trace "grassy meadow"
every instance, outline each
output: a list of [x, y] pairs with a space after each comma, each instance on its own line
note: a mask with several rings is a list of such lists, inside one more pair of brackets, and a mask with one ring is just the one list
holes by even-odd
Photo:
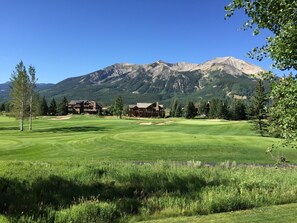
[[[152, 219], [159, 219], [160, 223], [170, 217], [209, 215], [209, 219], [215, 213], [228, 212], [266, 206], [293, 203], [297, 201], [297, 168], [278, 169], [266, 167], [232, 167], [228, 166], [202, 167], [190, 163], [182, 166], [176, 163], [168, 162], [160, 162], [142, 165], [118, 162], [57, 162], [1, 161], [0, 166], [0, 208], [2, 216], [12, 222], [86, 222], [137, 222]], [[288, 216], [292, 218], [289, 214], [293, 209], [288, 209]]]
[[[55, 117], [38, 117], [33, 124], [33, 131], [18, 132], [18, 121], [0, 115], [0, 222], [75, 222], [79, 223], [88, 222], [219, 222], [220, 218], [227, 222], [293, 222], [296, 218], [295, 210], [297, 201], [297, 168], [292, 166], [279, 168], [256, 164], [274, 164], [274, 160], [265, 153], [266, 148], [279, 141], [273, 138], [259, 136], [252, 131], [249, 122], [241, 122], [217, 120], [153, 119], [128, 119], [104, 118], [83, 115], [79, 116]], [[297, 150], [287, 148], [283, 151], [291, 163], [297, 163]], [[210, 163], [214, 165], [201, 165]]]
[[144, 221], [141, 223], [198, 223], [196, 222], [205, 223], [260, 223], [264, 222], [275, 223], [288, 223], [288, 222], [292, 223], [296, 222], [296, 212], [297, 204], [289, 204], [285, 205], [281, 205], [264, 207], [241, 211], [232, 212], [215, 214], [210, 215], [206, 215], [191, 217], [179, 217], [156, 220]]

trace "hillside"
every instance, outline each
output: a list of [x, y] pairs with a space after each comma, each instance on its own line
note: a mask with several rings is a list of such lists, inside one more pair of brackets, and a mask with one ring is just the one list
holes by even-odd
[[65, 96], [69, 99], [82, 99], [95, 100], [103, 104], [110, 104], [118, 95], [122, 95], [125, 104], [139, 102], [159, 101], [168, 105], [174, 96], [182, 100], [192, 100], [196, 101], [200, 98], [208, 99], [213, 97], [220, 98], [225, 98], [240, 97], [247, 98], [251, 96], [255, 87], [258, 76], [253, 74], [258, 74], [264, 71], [262, 68], [232, 57], [224, 57], [211, 60], [201, 64], [195, 64], [183, 62], [173, 63], [168, 63], [160, 60], [150, 64], [135, 64], [121, 63], [112, 65], [100, 70], [81, 76], [69, 78], [62, 81], [51, 87], [41, 91], [40, 93], [48, 98], [54, 97], [58, 99]]
[[[10, 82], [5, 82], [7, 83], [0, 84], [0, 103], [2, 103], [8, 100], [9, 99], [10, 87]], [[46, 89], [47, 89], [53, 86], [55, 84], [49, 84], [39, 83], [41, 84], [37, 84], [36, 88], [38, 92], [43, 91]]]

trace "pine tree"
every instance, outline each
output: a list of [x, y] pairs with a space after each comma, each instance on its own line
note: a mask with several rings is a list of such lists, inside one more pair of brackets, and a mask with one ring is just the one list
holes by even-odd
[[29, 130], [32, 130], [32, 121], [34, 109], [34, 99], [37, 97], [35, 97], [36, 79], [35, 74], [36, 72], [34, 67], [30, 65], [29, 68], [29, 76], [30, 74], [29, 83]]
[[12, 106], [12, 111], [15, 117], [20, 120], [20, 131], [24, 130], [23, 124], [24, 126], [24, 119], [28, 117], [29, 111], [28, 113], [30, 94], [31, 96], [30, 85], [30, 81], [25, 67], [22, 61], [20, 63], [16, 65], [16, 69], [13, 73], [11, 79], [11, 92], [10, 92], [12, 100], [11, 102]]
[[218, 118], [218, 99], [211, 99], [209, 105], [209, 118]]
[[230, 114], [227, 100], [225, 100], [222, 104], [222, 112], [221, 110], [222, 117], [220, 118], [226, 119], [226, 120], [230, 118]]
[[170, 110], [170, 116], [172, 117], [176, 117], [176, 112], [178, 105], [178, 100], [176, 99], [174, 99], [171, 105]]
[[50, 115], [54, 116], [57, 115], [57, 106], [56, 102], [54, 98], [52, 98], [52, 100], [48, 109], [49, 116]]
[[175, 117], [182, 117], [182, 108], [180, 104], [178, 104], [176, 109], [175, 112]]
[[230, 110], [231, 115], [231, 119], [236, 120], [246, 120], [247, 116], [246, 111], [246, 107], [243, 101], [242, 100], [238, 100], [236, 99], [234, 100], [233, 100]]
[[198, 115], [205, 115], [206, 111], [206, 106], [207, 102], [203, 100], [201, 101], [199, 101], [198, 106]]
[[58, 107], [57, 111], [58, 109], [58, 115], [67, 115], [68, 113], [68, 101], [66, 97], [63, 97], [63, 98], [59, 104]]
[[197, 114], [197, 110], [193, 102], [189, 101], [191, 102], [188, 102], [185, 108], [184, 113], [184, 117], [188, 119], [190, 119], [194, 118]]
[[7, 102], [5, 105], [5, 112], [10, 112], [11, 111], [11, 107], [12, 107], [10, 102]]
[[223, 101], [221, 99], [217, 99], [216, 102], [217, 111], [216, 118], [223, 119]]
[[266, 107], [268, 99], [267, 98], [263, 82], [260, 78], [258, 82], [254, 96], [252, 98], [250, 110], [249, 118], [253, 120], [254, 128], [263, 136], [267, 131], [267, 125], [264, 119], [266, 119], [267, 115]]
[[39, 110], [39, 115], [47, 115], [48, 113], [48, 107], [47, 102], [45, 98], [46, 97], [43, 97], [40, 103]]
[[113, 110], [113, 114], [117, 115], [120, 119], [122, 118], [123, 108], [123, 104], [122, 97], [120, 96], [118, 96], [114, 103]]
[[5, 103], [2, 103], [0, 107], [0, 111], [5, 111]]
[[205, 105], [205, 116], [209, 118], [210, 104], [209, 100]]

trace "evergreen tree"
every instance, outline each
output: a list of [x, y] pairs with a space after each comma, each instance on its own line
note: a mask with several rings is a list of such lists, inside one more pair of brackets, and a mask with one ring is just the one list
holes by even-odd
[[172, 117], [176, 117], [176, 112], [178, 105], [178, 100], [176, 99], [174, 99], [170, 107], [170, 116]]
[[209, 117], [210, 105], [210, 104], [208, 101], [205, 105], [205, 116], [208, 117]]
[[188, 119], [190, 119], [194, 118], [197, 114], [197, 110], [193, 102], [189, 101], [186, 106], [184, 112], [184, 117]]
[[7, 113], [11, 111], [11, 106], [10, 102], [7, 102], [5, 105], [5, 112], [7, 112]]
[[35, 111], [34, 110], [35, 106], [34, 105], [35, 100], [33, 100], [37, 98], [35, 96], [36, 80], [36, 72], [34, 67], [30, 65], [29, 68], [29, 76], [30, 74], [29, 83], [29, 130], [32, 130], [32, 119]]
[[2, 103], [0, 107], [0, 111], [5, 111], [5, 103]]
[[267, 125], [264, 119], [266, 119], [267, 115], [266, 107], [267, 103], [267, 98], [263, 82], [260, 78], [258, 82], [255, 93], [252, 98], [251, 102], [249, 118], [253, 120], [254, 128], [257, 131], [263, 136], [267, 131]]
[[222, 105], [224, 105], [223, 101], [221, 99], [217, 99], [216, 104], [217, 102], [216, 108], [217, 106], [217, 118], [222, 119], [224, 118], [223, 115], [224, 110], [223, 112], [224, 106]]
[[234, 99], [233, 101], [230, 109], [231, 117], [232, 120], [246, 120], [247, 116], [246, 111], [246, 107], [243, 101], [241, 100]]
[[122, 118], [123, 108], [123, 104], [122, 97], [120, 96], [118, 96], [114, 103], [113, 110], [113, 114], [117, 115], [120, 119]]
[[33, 115], [35, 116], [40, 115], [40, 107], [41, 99], [39, 93], [35, 93], [33, 96]]
[[44, 115], [42, 116], [48, 115], [48, 108], [49, 110], [47, 103], [47, 102], [45, 98], [46, 97], [43, 97], [40, 103], [39, 110], [39, 115]]
[[182, 109], [182, 108], [180, 104], [178, 104], [175, 111], [175, 116], [173, 117], [182, 117], [182, 112], [183, 114]]
[[129, 114], [129, 106], [125, 106], [124, 105], [123, 114], [128, 116]]
[[205, 115], [206, 111], [206, 106], [207, 102], [203, 100], [201, 100], [200, 102], [199, 100], [198, 107], [198, 112], [197, 110], [198, 115]]
[[58, 115], [67, 115], [68, 113], [68, 101], [66, 97], [63, 97], [63, 98], [59, 104], [57, 110]]
[[57, 106], [56, 102], [54, 98], [52, 98], [52, 102], [51, 100], [48, 110], [48, 114], [53, 116], [57, 115]]
[[218, 118], [218, 99], [211, 99], [209, 105], [209, 118]]
[[20, 120], [20, 131], [23, 131], [24, 118], [28, 118], [29, 111], [28, 113], [30, 94], [31, 96], [30, 85], [30, 81], [25, 67], [22, 61], [20, 63], [16, 65], [16, 69], [13, 73], [11, 79], [11, 92], [10, 92], [12, 100], [11, 101], [12, 107], [12, 111], [15, 117]]
[[222, 103], [221, 114], [221, 118], [228, 120], [230, 118], [230, 114], [227, 100], [226, 100]]
[[215, 118], [224, 119], [228, 119], [229, 117], [228, 105], [227, 101], [224, 101], [224, 102], [220, 99], [211, 99], [211, 100], [207, 105], [206, 103], [206, 108], [208, 105], [208, 111], [209, 109], [208, 116], [210, 118]]

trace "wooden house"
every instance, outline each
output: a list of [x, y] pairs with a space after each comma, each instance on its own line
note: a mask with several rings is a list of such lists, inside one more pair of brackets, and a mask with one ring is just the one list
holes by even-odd
[[129, 105], [129, 116], [132, 117], [164, 117], [165, 115], [165, 111], [164, 106], [159, 104], [158, 102], [153, 102], [155, 103], [138, 103], [134, 105]]
[[80, 114], [84, 113], [89, 114], [97, 114], [101, 112], [101, 106], [97, 103], [95, 101], [83, 100], [71, 100], [68, 104], [68, 112], [74, 114]]

